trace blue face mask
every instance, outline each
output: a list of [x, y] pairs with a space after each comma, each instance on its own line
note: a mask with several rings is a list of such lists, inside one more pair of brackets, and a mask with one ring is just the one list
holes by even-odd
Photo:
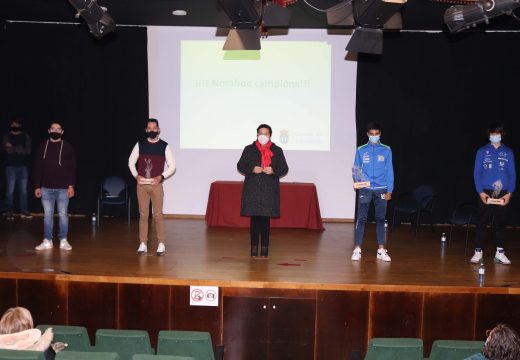
[[372, 135], [374, 136], [369, 136], [369, 141], [374, 144], [378, 143], [380, 139], [380, 135]]
[[501, 142], [501, 136], [500, 134], [498, 135], [490, 135], [489, 139], [492, 144], [497, 144]]

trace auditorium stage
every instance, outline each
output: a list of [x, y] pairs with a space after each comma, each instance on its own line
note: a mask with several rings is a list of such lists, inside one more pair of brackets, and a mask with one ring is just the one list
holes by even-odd
[[[439, 245], [441, 232], [449, 233], [449, 226], [438, 226], [432, 232], [428, 226], [421, 227], [416, 237], [405, 224], [387, 233], [391, 264], [375, 260], [376, 248], [373, 225], [368, 225], [362, 261], [351, 262], [354, 224], [350, 223], [325, 223], [325, 230], [272, 229], [269, 260], [250, 259], [248, 229], [222, 228], [207, 228], [203, 220], [166, 219], [167, 251], [164, 257], [154, 256], [156, 243], [152, 240], [148, 256], [137, 256], [138, 221], [134, 218], [130, 225], [123, 219], [103, 219], [100, 226], [92, 226], [89, 218], [71, 217], [69, 241], [73, 247], [72, 252], [59, 251], [56, 240], [54, 250], [36, 253], [33, 249], [42, 239], [43, 218], [37, 216], [31, 220], [15, 219], [12, 223], [0, 218], [0, 309], [18, 305], [30, 307], [37, 323], [80, 325], [87, 327], [92, 339], [98, 328], [148, 329], [154, 346], [158, 331], [168, 329], [210, 331], [214, 344], [225, 346], [226, 360], [243, 359], [350, 359], [353, 353], [365, 354], [368, 340], [374, 337], [417, 337], [423, 339], [425, 357], [435, 339], [484, 339], [484, 332], [498, 322], [506, 322], [520, 330], [520, 245], [516, 240], [520, 234], [520, 229], [508, 229], [506, 253], [512, 261], [512, 266], [493, 264], [494, 250], [490, 244], [484, 249], [486, 270], [484, 286], [479, 285], [476, 265], [469, 264], [473, 246], [464, 253], [464, 230], [458, 227], [444, 252]], [[219, 286], [219, 303], [217, 307], [189, 306], [190, 286]]]

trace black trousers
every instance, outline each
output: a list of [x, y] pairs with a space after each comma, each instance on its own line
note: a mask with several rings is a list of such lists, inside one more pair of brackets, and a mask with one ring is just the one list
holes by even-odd
[[[498, 205], [487, 205], [480, 200], [478, 212], [476, 233], [475, 238], [475, 247], [482, 249], [484, 245], [487, 224], [491, 221], [493, 221], [493, 239], [496, 247], [504, 247], [504, 239], [505, 237], [504, 232], [508, 205], [504, 206]], [[491, 190], [484, 190], [485, 193], [491, 196], [493, 191]], [[498, 196], [498, 198], [502, 197], [508, 192], [502, 191]]]
[[251, 246], [258, 246], [261, 238], [261, 246], [265, 246], [265, 247], [269, 246], [270, 219], [270, 217], [264, 216], [251, 216], [250, 232], [251, 240]]

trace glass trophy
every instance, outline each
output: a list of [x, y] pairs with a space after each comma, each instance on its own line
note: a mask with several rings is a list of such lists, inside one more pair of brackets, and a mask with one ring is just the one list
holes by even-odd
[[352, 173], [354, 184], [354, 189], [359, 189], [363, 188], [370, 187], [370, 181], [368, 181], [368, 177], [363, 172], [362, 167], [356, 166], [355, 165], [352, 169]]
[[144, 161], [146, 165], [145, 170], [145, 176], [140, 179], [140, 184], [145, 184], [149, 185], [153, 183], [153, 179], [151, 176], [151, 171], [153, 167], [152, 162], [153, 161], [149, 158], [145, 158]]
[[493, 191], [491, 197], [487, 198], [486, 204], [491, 205], [504, 205], [504, 199], [500, 198], [499, 197], [501, 192], [503, 188], [503, 185], [500, 179], [493, 183]]

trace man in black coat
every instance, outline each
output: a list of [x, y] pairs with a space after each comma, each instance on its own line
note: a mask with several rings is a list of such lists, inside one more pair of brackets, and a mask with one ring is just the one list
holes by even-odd
[[258, 244], [262, 238], [260, 256], [266, 258], [268, 254], [270, 221], [270, 217], [280, 217], [280, 192], [279, 179], [287, 174], [288, 168], [282, 149], [271, 142], [272, 129], [269, 125], [261, 124], [257, 129], [257, 140], [244, 148], [242, 155], [237, 165], [238, 169], [245, 177], [242, 199], [241, 216], [251, 216], [251, 225], [250, 229], [251, 239], [251, 257], [258, 257]]

